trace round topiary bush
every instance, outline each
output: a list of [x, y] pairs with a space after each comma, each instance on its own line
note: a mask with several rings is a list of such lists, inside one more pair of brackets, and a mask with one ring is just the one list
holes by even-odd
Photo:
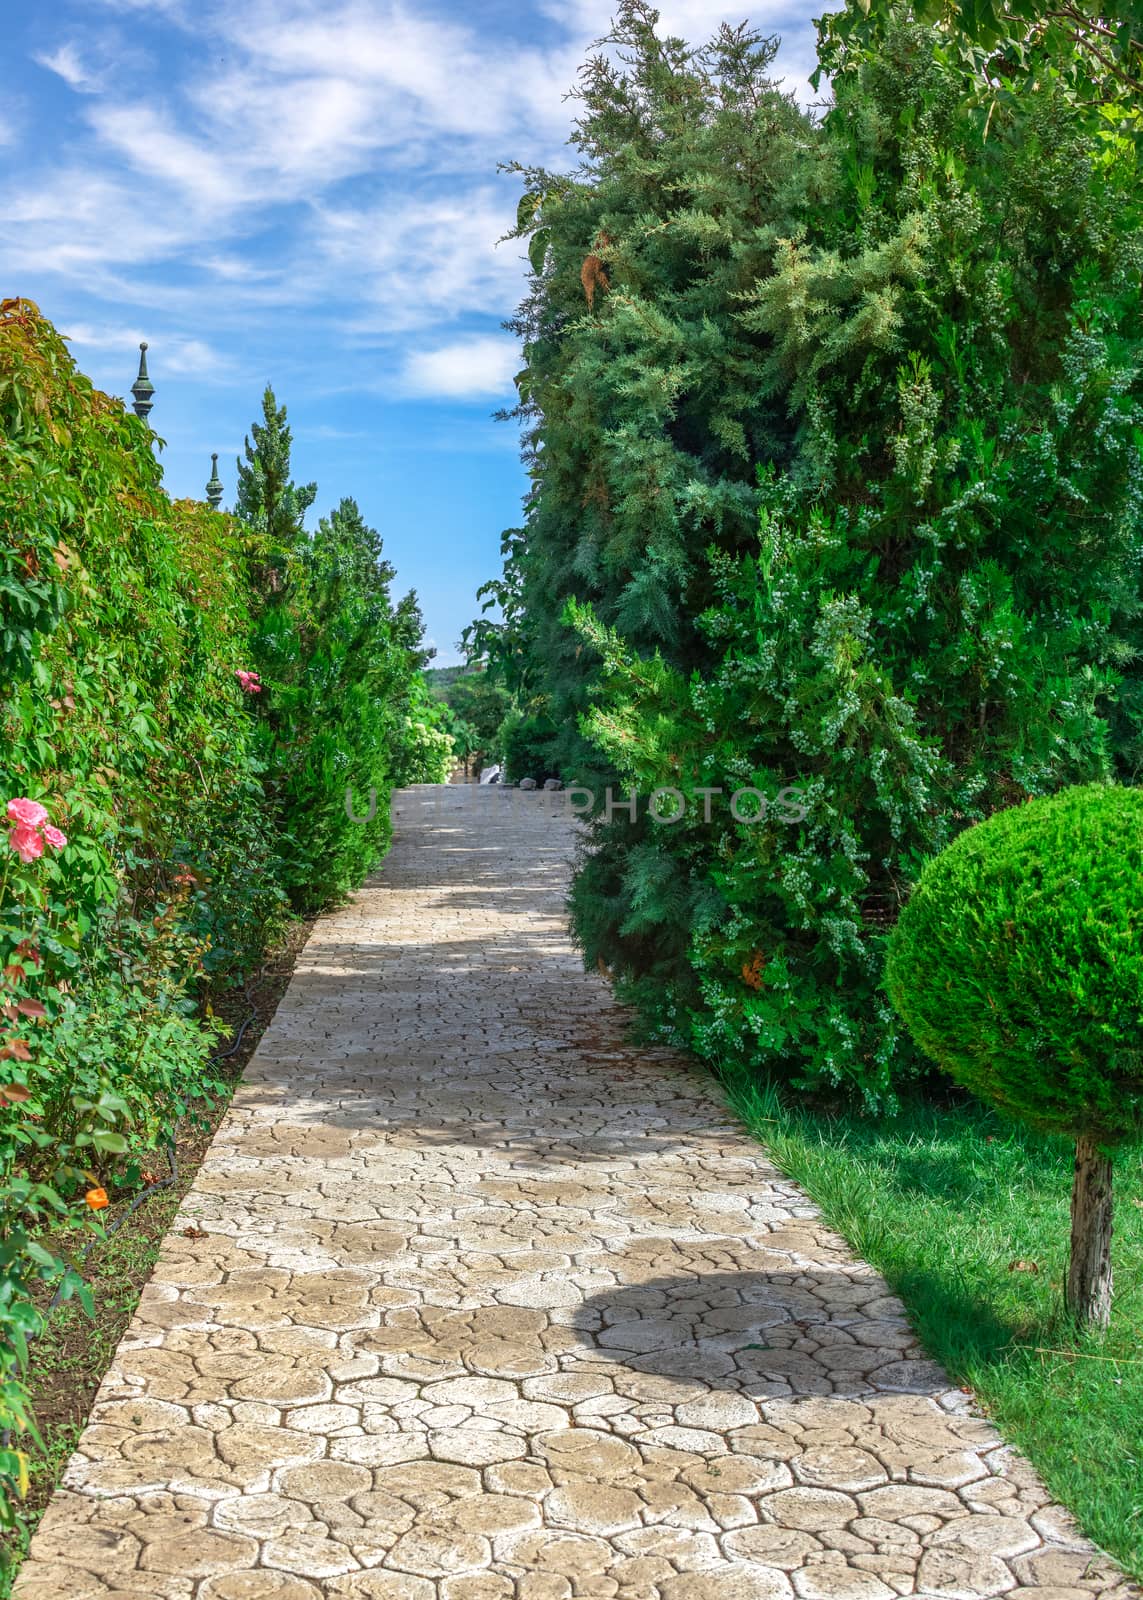
[[1077, 1148], [1067, 1304], [1077, 1318], [1106, 1323], [1110, 1311], [1111, 1149], [1143, 1130], [1143, 790], [1092, 784], [1014, 807], [968, 830], [926, 866], [890, 941], [886, 978], [891, 999], [918, 1045], [962, 1086], [1038, 1129], [1071, 1137]]

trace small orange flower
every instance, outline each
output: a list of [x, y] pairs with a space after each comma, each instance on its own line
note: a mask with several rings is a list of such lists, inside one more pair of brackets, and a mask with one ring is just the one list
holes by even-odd
[[87, 1191], [85, 1198], [88, 1206], [93, 1210], [100, 1210], [109, 1206], [109, 1197], [104, 1187], [95, 1187]]

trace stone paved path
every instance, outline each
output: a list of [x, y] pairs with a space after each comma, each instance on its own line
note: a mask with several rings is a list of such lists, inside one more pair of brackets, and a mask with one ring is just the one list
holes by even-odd
[[707, 1078], [662, 1051], [632, 1048], [602, 980], [584, 974], [563, 930], [561, 904], [572, 837], [543, 796], [455, 789], [402, 796], [396, 844], [378, 880], [317, 928], [180, 1216], [15, 1588], [19, 1600], [316, 1600], [893, 1600], [894, 1596], [1032, 1595], [1049, 1600], [1134, 1594], [1111, 1563], [1082, 1542], [1032, 1474], [917, 1348], [895, 1297], [822, 1226], [804, 1197], [729, 1120]]

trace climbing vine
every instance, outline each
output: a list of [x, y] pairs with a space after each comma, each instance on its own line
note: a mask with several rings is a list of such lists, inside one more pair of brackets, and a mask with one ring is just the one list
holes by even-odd
[[[300, 523], [259, 519], [253, 490], [236, 519], [165, 495], [148, 428], [78, 372], [65, 343], [28, 300], [0, 303], [0, 1108], [0, 1528], [14, 1525], [37, 1435], [22, 1372], [48, 1297], [86, 1296], [77, 1264], [56, 1241], [96, 1231], [110, 1206], [138, 1191], [150, 1154], [172, 1137], [181, 1117], [220, 1088], [209, 1061], [220, 1030], [202, 1003], [207, 988], [241, 980], [298, 909], [316, 909], [358, 882], [386, 845], [389, 787], [430, 746], [429, 777], [443, 778], [449, 754], [420, 727], [421, 623], [414, 598], [391, 604], [379, 540], [348, 501], [310, 537]], [[375, 828], [355, 828], [344, 813], [344, 790], [350, 777], [381, 792]]]

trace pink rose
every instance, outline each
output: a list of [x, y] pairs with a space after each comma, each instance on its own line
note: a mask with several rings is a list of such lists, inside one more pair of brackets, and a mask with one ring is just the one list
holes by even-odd
[[26, 798], [14, 798], [7, 803], [7, 815], [11, 821], [33, 828], [38, 827], [47, 821], [48, 814], [45, 808], [39, 803]]
[[18, 854], [22, 862], [29, 863], [35, 861], [43, 854], [44, 844], [40, 834], [33, 828], [19, 821], [9, 834], [9, 844]]
[[67, 838], [60, 830], [51, 824], [46, 824], [42, 830], [44, 839], [55, 849], [63, 849], [67, 843]]

